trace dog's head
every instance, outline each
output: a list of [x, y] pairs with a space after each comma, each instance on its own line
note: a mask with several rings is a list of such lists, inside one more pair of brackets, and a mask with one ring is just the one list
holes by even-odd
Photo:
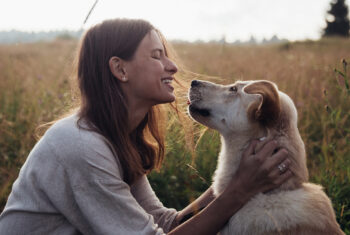
[[[209, 127], [217, 130], [221, 133], [233, 132], [238, 133], [252, 130], [259, 126], [269, 127], [276, 126], [281, 117], [281, 112], [284, 101], [281, 104], [280, 93], [274, 83], [266, 81], [253, 81], [237, 82], [231, 85], [220, 85], [209, 82], [193, 80], [191, 86], [189, 93], [189, 102], [190, 100], [189, 111], [190, 115], [197, 121]], [[286, 94], [282, 94], [283, 98], [286, 98]]]
[[293, 102], [286, 94], [280, 91], [274, 83], [265, 80], [237, 82], [231, 85], [220, 85], [209, 82], [193, 80], [191, 86], [189, 93], [189, 113], [192, 118], [206, 126], [217, 130], [224, 136], [229, 136], [241, 139], [243, 137], [248, 141], [260, 137], [262, 133], [269, 139], [274, 139], [278, 141], [279, 145], [288, 151], [292, 162], [290, 168], [296, 176], [295, 181], [289, 180], [291, 182], [285, 184], [287, 188], [292, 188], [300, 182], [305, 182], [308, 178], [304, 146], [297, 127], [297, 111]]

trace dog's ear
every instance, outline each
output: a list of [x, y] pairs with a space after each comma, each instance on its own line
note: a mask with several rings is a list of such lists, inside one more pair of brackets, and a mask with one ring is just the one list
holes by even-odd
[[259, 81], [251, 83], [244, 88], [244, 92], [248, 94], [258, 94], [262, 96], [262, 99], [257, 103], [248, 109], [248, 115], [254, 120], [259, 121], [262, 125], [267, 126], [272, 126], [278, 119], [281, 111], [279, 98], [278, 91], [276, 87], [273, 83], [266, 81]]

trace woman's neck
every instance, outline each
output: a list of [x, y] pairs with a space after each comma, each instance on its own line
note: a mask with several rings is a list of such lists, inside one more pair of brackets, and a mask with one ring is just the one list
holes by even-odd
[[137, 128], [137, 127], [145, 117], [149, 111], [150, 109], [151, 108], [145, 105], [138, 105], [135, 103], [129, 103], [128, 106], [129, 127], [130, 132], [131, 132]]

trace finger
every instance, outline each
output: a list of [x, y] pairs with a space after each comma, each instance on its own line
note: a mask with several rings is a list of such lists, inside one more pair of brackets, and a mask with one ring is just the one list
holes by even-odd
[[280, 185], [287, 181], [293, 174], [291, 170], [290, 172], [289, 168], [288, 170], [278, 177], [278, 179], [276, 179], [275, 184], [279, 186]]
[[[288, 156], [288, 154], [287, 150], [283, 149], [279, 149], [275, 154], [273, 154], [271, 158], [267, 159], [265, 163], [266, 165], [266, 169], [270, 170], [277, 169], [278, 165], [279, 165], [286, 160], [287, 160]], [[287, 165], [289, 166], [290, 160], [287, 161], [289, 161]]]
[[[269, 178], [272, 179], [279, 178], [280, 176], [281, 175], [285, 173], [289, 168], [291, 162], [288, 158], [286, 159], [278, 165], [272, 168], [270, 173], [269, 174]], [[283, 170], [282, 172], [279, 167], [277, 167], [281, 165], [284, 165]]]
[[266, 143], [265, 144], [260, 151], [256, 154], [259, 158], [264, 159], [272, 155], [272, 154], [277, 147], [277, 142], [275, 140], [271, 140]]
[[243, 157], [253, 155], [255, 152], [255, 148], [258, 142], [257, 140], [252, 140], [246, 150], [244, 150], [243, 155]]
[[280, 164], [276, 167], [278, 170], [280, 174], [282, 174], [286, 172], [289, 168], [291, 162], [288, 158], [286, 159]]

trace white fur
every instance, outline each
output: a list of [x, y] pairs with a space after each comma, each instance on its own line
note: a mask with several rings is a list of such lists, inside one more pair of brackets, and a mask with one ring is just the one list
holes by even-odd
[[[279, 100], [284, 113], [287, 114], [289, 127], [287, 133], [280, 133], [279, 142], [289, 148], [291, 156], [295, 158], [296, 173], [304, 170], [301, 179], [301, 185], [291, 190], [276, 190], [270, 193], [256, 195], [237, 212], [233, 215], [226, 226], [220, 233], [224, 234], [247, 235], [270, 234], [283, 234], [283, 231], [292, 231], [297, 227], [302, 232], [305, 227], [321, 231], [328, 230], [327, 226], [334, 226], [336, 233], [331, 234], [343, 234], [337, 226], [331, 202], [323, 191], [321, 186], [305, 182], [307, 178], [307, 174], [304, 145], [297, 128], [297, 112], [293, 102], [287, 95], [279, 91]], [[222, 145], [217, 168], [214, 175], [213, 187], [215, 195], [219, 195], [225, 189], [237, 170], [244, 150], [252, 139], [265, 137], [267, 130], [249, 120], [247, 111], [251, 104], [262, 101], [260, 94], [248, 94], [244, 92], [244, 87], [257, 81], [243, 82], [238, 82], [233, 85], [238, 88], [236, 93], [230, 92], [230, 86], [217, 85], [209, 82], [200, 81], [200, 85], [191, 88], [189, 95], [191, 103], [190, 114], [195, 120], [220, 132]], [[205, 109], [210, 112], [210, 116], [202, 116], [194, 109]], [[298, 234], [294, 231], [287, 234]], [[311, 234], [306, 232], [302, 234]]]
[[[331, 204], [320, 186], [308, 183], [304, 183], [301, 188], [289, 191], [282, 191], [272, 194], [259, 194], [254, 197], [230, 219], [229, 223], [219, 234], [233, 234], [252, 235], [263, 234], [267, 232], [287, 230], [299, 225], [305, 225], [314, 227], [324, 228], [328, 222], [328, 215], [324, 214], [323, 208], [319, 209], [308, 206], [312, 200], [325, 200], [325, 203]], [[213, 186], [215, 196], [223, 191], [236, 172], [242, 155], [242, 149], [238, 146], [244, 146], [248, 139], [247, 137], [231, 137], [229, 140], [222, 136], [222, 146], [219, 158], [218, 166], [215, 172]]]
[[315, 208], [309, 206], [311, 201], [321, 197], [325, 200], [326, 196], [321, 187], [314, 184], [305, 183], [302, 188], [290, 191], [282, 191], [276, 194], [264, 194], [260, 193], [253, 198], [240, 210], [233, 216], [231, 218], [228, 224], [221, 232], [221, 234], [244, 234], [249, 235], [265, 233], [277, 231], [289, 230], [299, 225], [317, 227], [324, 230], [328, 222], [328, 215], [323, 214], [323, 209]]

